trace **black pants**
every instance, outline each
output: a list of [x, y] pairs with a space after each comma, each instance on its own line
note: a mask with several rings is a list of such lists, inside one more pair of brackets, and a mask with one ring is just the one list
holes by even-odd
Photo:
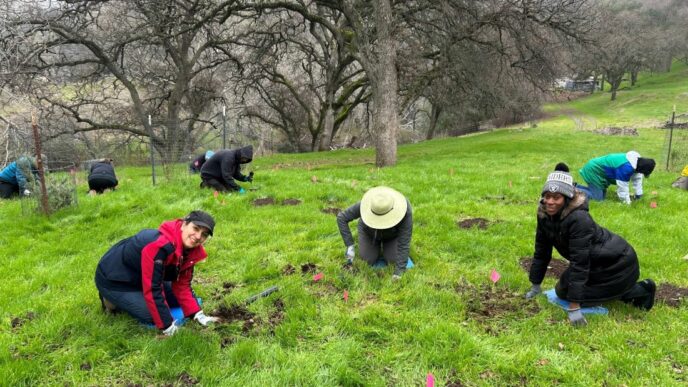
[[[104, 279], [99, 273], [96, 273], [95, 280], [96, 286], [99, 292], [100, 296], [106, 299], [116, 306], [117, 310], [126, 312], [143, 324], [154, 324], [154, 322], [145, 300], [142, 289], [111, 289], [108, 285], [108, 281]], [[172, 291], [171, 282], [167, 281], [163, 282], [164, 290], [165, 300], [170, 308], [176, 307], [180, 306]]]
[[212, 177], [202, 177], [202, 181], [200, 185], [201, 188], [212, 188], [220, 192], [226, 192], [237, 191], [238, 189], [229, 184], [227, 184], [224, 180], [220, 180]]
[[15, 195], [19, 195], [19, 187], [16, 185], [7, 182], [1, 181], [0, 182], [0, 197], [6, 199], [10, 198]]
[[[654, 301], [654, 296], [651, 291], [641, 284], [641, 282], [637, 282], [628, 290], [616, 298], [617, 299], [625, 303], [629, 303], [636, 307], [641, 308], [650, 309], [647, 307], [652, 305]], [[563, 280], [561, 278], [555, 286], [555, 291], [558, 297], [564, 300], [567, 300], [568, 287], [564, 284], [568, 282], [567, 278]], [[586, 302], [584, 301], [579, 304], [584, 307], [596, 306], [604, 303], [600, 301], [590, 302]]]
[[102, 193], [106, 189], [114, 189], [118, 185], [118, 181], [116, 179], [102, 178], [97, 177], [88, 179], [89, 189], [94, 190], [98, 193]]

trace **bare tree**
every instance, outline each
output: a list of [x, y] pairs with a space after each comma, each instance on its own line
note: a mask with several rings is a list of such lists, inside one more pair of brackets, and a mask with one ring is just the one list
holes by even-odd
[[[239, 24], [246, 20], [237, 16], [243, 7], [239, 1], [185, 0], [133, 0], [129, 1], [79, 1], [55, 2], [25, 1], [25, 6], [8, 15], [8, 28], [3, 31], [2, 41], [21, 46], [24, 60], [14, 73], [16, 82], [21, 82], [45, 106], [69, 115], [75, 124], [70, 130], [75, 133], [106, 129], [126, 132], [143, 138], [148, 136], [165, 161], [177, 161], [186, 143], [209, 123], [211, 102], [219, 97], [224, 80], [224, 74], [240, 61], [230, 47], [238, 40]], [[148, 121], [148, 115], [153, 117], [151, 126]]]
[[[299, 13], [281, 9], [263, 11], [262, 22], [252, 26], [255, 33], [263, 36], [270, 35], [271, 39], [266, 39], [263, 45], [255, 48], [244, 66], [245, 70], [237, 80], [237, 84], [243, 88], [242, 95], [257, 94], [263, 102], [247, 109], [246, 114], [279, 129], [284, 133], [294, 149], [298, 151], [302, 150], [304, 137], [309, 136], [308, 150], [328, 149], [333, 138], [354, 108], [368, 99], [366, 75], [353, 57], [334, 37], [332, 33], [321, 24], [302, 17]], [[340, 25], [343, 19], [337, 11], [312, 4], [307, 9], [335, 26]]]
[[417, 98], [427, 99], [432, 106], [427, 138], [432, 138], [442, 113], [459, 122], [459, 126], [476, 128], [478, 122], [499, 116], [513, 116], [508, 121], [521, 119], [528, 116], [539, 104], [539, 98], [557, 75], [563, 71], [563, 55], [570, 47], [587, 40], [593, 23], [594, 10], [586, 1], [532, 2], [500, 1], [467, 2], [450, 0], [438, 0], [421, 7], [409, 7], [403, 15], [405, 23], [413, 33], [403, 37], [400, 65], [405, 100], [413, 101]]

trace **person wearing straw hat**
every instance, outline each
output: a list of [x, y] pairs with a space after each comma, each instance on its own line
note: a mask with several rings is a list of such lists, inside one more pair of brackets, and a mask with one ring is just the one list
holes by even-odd
[[412, 210], [409, 202], [400, 192], [388, 187], [380, 186], [369, 189], [363, 196], [361, 201], [349, 207], [337, 216], [337, 222], [340, 233], [346, 247], [347, 264], [352, 263], [355, 256], [354, 240], [348, 224], [352, 221], [359, 218], [358, 227], [359, 253], [362, 259], [373, 266], [380, 256], [384, 257], [386, 263], [394, 265], [393, 280], [400, 279], [406, 269], [408, 260], [413, 227], [412, 220]]
[[163, 222], [157, 230], [145, 229], [133, 236], [122, 240], [110, 248], [103, 256], [99, 262], [96, 270], [95, 281], [103, 309], [109, 313], [124, 311], [144, 324], [153, 324], [164, 334], [170, 336], [178, 330], [179, 322], [174, 319], [170, 308], [180, 307], [185, 317], [192, 318], [205, 327], [220, 320], [204, 314], [191, 287], [195, 264], [204, 260], [207, 255], [202, 245], [213, 235], [215, 222], [212, 216], [205, 212], [197, 210], [190, 212], [185, 218]]
[[569, 266], [562, 274], [555, 287], [556, 297], [569, 302], [568, 317], [573, 326], [580, 326], [588, 324], [581, 311], [581, 305], [586, 306], [617, 299], [642, 309], [649, 310], [653, 307], [656, 285], [650, 278], [636, 283], [639, 276], [639, 262], [635, 251], [631, 245], [621, 237], [598, 225], [589, 214], [588, 201], [584, 193], [574, 188], [572, 175], [562, 171], [556, 171], [549, 174], [542, 190], [537, 216], [534, 257], [529, 276], [531, 288], [526, 294], [526, 298], [530, 299], [542, 292], [541, 286], [554, 248], [569, 262]]

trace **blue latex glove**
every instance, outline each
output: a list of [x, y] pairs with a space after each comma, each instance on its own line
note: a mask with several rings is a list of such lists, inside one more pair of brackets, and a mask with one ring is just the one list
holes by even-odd
[[245, 194], [246, 191], [242, 188], [240, 188], [239, 192], [238, 190], [239, 194]]
[[582, 327], [587, 325], [587, 321], [583, 315], [580, 308], [576, 308], [578, 309], [568, 309], [567, 312], [570, 323], [575, 327]]

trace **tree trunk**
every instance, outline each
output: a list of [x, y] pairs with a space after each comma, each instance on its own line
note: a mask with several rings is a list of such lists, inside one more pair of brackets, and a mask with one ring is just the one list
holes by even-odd
[[605, 81], [605, 76], [606, 75], [602, 74], [602, 77], [600, 85], [600, 91], [604, 91], [604, 86], [606, 79]]
[[377, 27], [377, 41], [375, 45], [378, 61], [376, 65], [377, 83], [373, 88], [373, 94], [375, 114], [373, 116], [373, 126], [376, 137], [376, 165], [379, 167], [392, 166], [396, 164], [398, 120], [397, 112], [398, 82], [396, 68], [396, 41], [392, 35], [393, 19], [391, 0], [375, 0], [375, 16]]
[[638, 70], [635, 70], [631, 71], [631, 86], [635, 86], [635, 85], [637, 81], [638, 74]]
[[433, 104], [431, 108], [430, 121], [428, 131], [426, 136], [426, 140], [431, 140], [434, 136], [435, 131], [437, 126], [438, 119], [441, 113], [442, 109], [437, 107]]
[[320, 140], [318, 150], [323, 151], [330, 149], [331, 141], [333, 136], [334, 120], [334, 112], [332, 106], [334, 99], [334, 92], [329, 90], [328, 89], [325, 102], [327, 106], [325, 113], [324, 121], [322, 130], [320, 132]]

